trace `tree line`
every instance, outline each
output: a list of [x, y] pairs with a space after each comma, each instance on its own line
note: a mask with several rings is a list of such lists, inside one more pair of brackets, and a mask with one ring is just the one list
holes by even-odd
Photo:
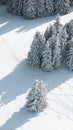
[[7, 8], [8, 12], [19, 15], [21, 15], [25, 18], [31, 19], [39, 17], [43, 17], [55, 14], [55, 13], [58, 14], [56, 13], [63, 14], [67, 14], [70, 6], [73, 5], [73, 1], [71, 0], [0, 0], [1, 4], [3, 1], [3, 3], [7, 2]]

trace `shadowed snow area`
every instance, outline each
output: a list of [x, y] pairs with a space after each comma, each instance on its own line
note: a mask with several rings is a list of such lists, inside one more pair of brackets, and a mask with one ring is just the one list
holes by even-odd
[[[42, 31], [44, 32], [47, 26], [55, 20], [56, 16], [56, 15], [48, 17], [32, 20], [27, 20], [19, 16], [11, 15], [13, 14], [8, 14], [6, 10], [6, 6], [0, 6], [0, 130], [73, 130], [73, 72], [69, 71], [64, 68], [59, 68], [61, 69], [51, 72], [44, 72], [41, 70], [32, 67], [27, 64], [26, 60], [30, 46], [32, 42], [33, 36], [35, 34], [36, 30]], [[48, 106], [45, 111], [38, 114], [31, 112], [26, 110], [25, 105], [26, 101], [26, 97], [29, 89], [32, 85], [32, 84], [35, 79], [43, 80], [46, 85], [47, 83], [47, 89], [48, 91], [47, 96]], [[62, 16], [61, 17], [61, 23], [64, 24], [69, 21], [73, 18], [73, 14], [72, 9], [69, 14]]]

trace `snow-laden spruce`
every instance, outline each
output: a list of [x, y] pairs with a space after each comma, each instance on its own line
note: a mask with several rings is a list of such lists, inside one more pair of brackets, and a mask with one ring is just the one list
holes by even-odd
[[55, 31], [55, 26], [51, 25], [48, 27], [47, 27], [44, 33], [44, 36], [46, 41], [51, 37], [53, 36], [51, 35], [55, 35], [54, 34], [56, 30]]
[[68, 41], [66, 48], [67, 49], [66, 52], [66, 56], [65, 63], [68, 69], [73, 71], [73, 39], [72, 37], [70, 41], [69, 39], [69, 43]]
[[65, 53], [64, 55], [65, 50], [64, 49], [66, 48], [64, 48], [67, 42], [68, 35], [66, 29], [66, 27], [62, 27], [60, 35], [60, 46], [61, 50], [60, 48], [61, 52], [61, 61], [63, 62], [65, 58], [64, 57]]
[[45, 45], [43, 53], [42, 64], [41, 66], [42, 70], [47, 71], [52, 71], [53, 70], [52, 63], [52, 55], [50, 46], [49, 41], [49, 39]]
[[27, 58], [28, 63], [32, 65], [34, 67], [41, 67], [42, 55], [44, 48], [45, 40], [43, 36], [40, 32], [37, 31], [33, 39], [30, 51], [28, 54], [28, 60]]
[[66, 30], [68, 35], [68, 39], [70, 40], [72, 36], [73, 38], [73, 18], [70, 22], [65, 25], [66, 26]]
[[54, 47], [52, 51], [53, 55], [52, 60], [54, 70], [55, 68], [56, 70], [59, 66], [60, 68], [61, 62], [61, 55], [60, 51], [61, 53], [60, 48], [60, 39], [59, 32], [56, 37], [56, 41], [54, 43]]
[[46, 92], [47, 92], [45, 85], [46, 86], [43, 82], [44, 81], [35, 80], [32, 86], [32, 88], [31, 88], [27, 97], [26, 108], [30, 110], [30, 111], [39, 112], [43, 111], [47, 106], [46, 96]]
[[67, 14], [69, 9], [69, 5], [70, 1], [68, 0], [54, 0], [55, 2], [55, 8], [54, 9], [56, 13], [65, 14]]
[[29, 19], [36, 18], [36, 9], [37, 5], [35, 0], [23, 0], [22, 9], [22, 14], [24, 17]]

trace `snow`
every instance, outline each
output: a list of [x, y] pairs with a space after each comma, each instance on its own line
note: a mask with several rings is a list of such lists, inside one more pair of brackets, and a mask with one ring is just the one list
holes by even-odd
[[[44, 72], [41, 70], [32, 67], [28, 65], [27, 66], [26, 60], [34, 34], [37, 30], [41, 31], [45, 31], [45, 30], [47, 26], [48, 25], [53, 22], [56, 17], [56, 16], [32, 20], [27, 20], [19, 16], [15, 16], [7, 13], [6, 11], [6, 7], [4, 6], [0, 6], [0, 130], [45, 130], [43, 129], [50, 130], [73, 130], [73, 72], [65, 69], [66, 68], [61, 68], [58, 70], [51, 72]], [[38, 113], [38, 114], [27, 111], [25, 107], [26, 100], [26, 96], [30, 87], [31, 87], [33, 82], [36, 79], [43, 80], [47, 85], [48, 94], [47, 95], [48, 106], [47, 108], [44, 112]], [[73, 14], [72, 9], [69, 14], [62, 16], [61, 17], [61, 23], [64, 24], [68, 22], [73, 18]]]

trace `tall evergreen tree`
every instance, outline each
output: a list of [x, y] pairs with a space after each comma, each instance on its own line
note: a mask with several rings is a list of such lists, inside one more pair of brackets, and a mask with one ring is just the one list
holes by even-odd
[[44, 3], [45, 15], [46, 16], [53, 14], [54, 9], [53, 4], [53, 0], [44, 0]]
[[37, 4], [35, 0], [23, 0], [22, 9], [22, 14], [24, 17], [29, 19], [36, 18], [36, 12], [37, 14], [36, 10]]
[[68, 69], [73, 71], [73, 37], [71, 40], [71, 45], [67, 53], [66, 61], [66, 65], [68, 68]]
[[45, 36], [46, 42], [51, 36], [52, 38], [52, 34], [53, 36], [55, 32], [56, 31], [54, 25], [49, 25], [51, 26], [47, 27], [44, 33], [44, 38]]
[[60, 38], [59, 34], [57, 34], [56, 41], [54, 44], [55, 44], [54, 48], [52, 53], [53, 53], [52, 61], [53, 63], [53, 68], [56, 69], [59, 67], [60, 67], [61, 63], [61, 59], [60, 48]]
[[41, 17], [45, 16], [44, 7], [44, 0], [38, 0], [36, 1], [37, 5], [37, 17]]
[[49, 41], [47, 41], [46, 45], [45, 43], [45, 48], [44, 48], [42, 62], [42, 67], [41, 65], [42, 70], [47, 71], [52, 71], [53, 70], [52, 63], [52, 56], [51, 49], [49, 43]]
[[30, 110], [30, 111], [39, 112], [43, 111], [47, 106], [46, 97], [46, 92], [47, 92], [45, 87], [45, 83], [44, 85], [43, 81], [35, 80], [32, 87], [29, 92], [29, 93], [27, 97], [26, 108]]
[[61, 54], [61, 61], [65, 60], [64, 59], [64, 54], [65, 56], [64, 52], [64, 48], [67, 43], [67, 39], [68, 37], [66, 29], [66, 27], [64, 27], [61, 29], [60, 38], [60, 42]]
[[44, 36], [39, 32], [36, 32], [36, 33], [33, 40], [30, 51], [28, 55], [28, 59], [27, 59], [29, 64], [30, 64], [34, 67], [40, 67], [41, 66], [42, 56], [43, 51], [45, 42]]
[[73, 20], [70, 21], [70, 22], [65, 25], [68, 36], [69, 41], [71, 38], [72, 36], [73, 38]]

